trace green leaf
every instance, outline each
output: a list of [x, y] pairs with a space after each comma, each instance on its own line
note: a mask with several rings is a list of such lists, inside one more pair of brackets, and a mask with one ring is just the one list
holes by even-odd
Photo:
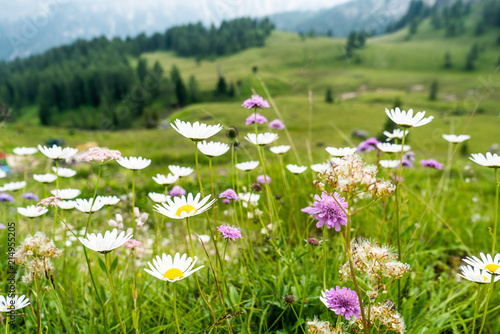
[[107, 273], [107, 269], [105, 264], [103, 260], [102, 261], [101, 257], [98, 257], [98, 262], [102, 270], [106, 273]]
[[118, 264], [118, 257], [115, 257], [115, 258], [111, 266], [111, 272], [114, 272]]

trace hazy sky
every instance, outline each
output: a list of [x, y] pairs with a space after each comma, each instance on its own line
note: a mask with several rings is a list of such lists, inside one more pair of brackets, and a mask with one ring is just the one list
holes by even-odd
[[298, 10], [306, 11], [332, 7], [342, 3], [348, 2], [350, 0], [162, 0], [54, 0], [0, 0], [0, 19], [5, 20], [16, 20], [24, 16], [31, 15], [48, 5], [56, 6], [68, 3], [75, 3], [86, 4], [89, 6], [104, 6], [119, 7], [123, 10], [138, 10], [178, 8], [179, 7], [186, 8], [186, 11], [199, 11], [203, 12], [205, 16], [220, 18], [231, 18], [243, 16], [261, 16], [279, 12]]

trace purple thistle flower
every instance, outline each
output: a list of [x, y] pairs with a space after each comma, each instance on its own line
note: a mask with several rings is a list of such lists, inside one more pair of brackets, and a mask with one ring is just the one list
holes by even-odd
[[374, 137], [372, 137], [360, 143], [357, 148], [357, 152], [360, 153], [364, 153], [375, 150], [380, 142]]
[[248, 125], [254, 124], [255, 122], [258, 124], [262, 124], [267, 122], [267, 118], [263, 116], [258, 113], [253, 113], [248, 117], [246, 119], [245, 124]]
[[404, 159], [408, 160], [412, 162], [415, 161], [415, 153], [411, 151], [408, 152], [407, 152], [403, 155], [403, 159]]
[[361, 311], [358, 297], [355, 291], [344, 287], [343, 288], [337, 287], [326, 291], [322, 291], [322, 297], [319, 298], [326, 306], [328, 308], [335, 312], [338, 316], [339, 315], [345, 316], [346, 320], [350, 320], [352, 315], [353, 316], [358, 319], [361, 317], [360, 314]]
[[0, 193], [0, 202], [13, 202], [14, 200], [14, 198], [10, 195], [6, 193]]
[[284, 130], [285, 127], [283, 122], [279, 119], [275, 119], [269, 123], [269, 128], [271, 129]]
[[219, 198], [222, 198], [231, 200], [238, 201], [238, 197], [236, 193], [233, 189], [230, 188], [222, 192], [219, 196]]
[[224, 238], [229, 239], [233, 239], [231, 240], [235, 241], [235, 239], [242, 238], [241, 232], [240, 228], [235, 227], [237, 226], [223, 225], [221, 225], [217, 227], [218, 231], [222, 234]]
[[186, 195], [186, 193], [185, 189], [178, 185], [176, 185], [169, 191], [170, 196], [174, 197]]
[[[313, 216], [319, 221], [316, 225], [317, 228], [321, 228], [325, 223], [328, 229], [334, 227], [337, 232], [341, 230], [341, 225], [347, 225], [347, 216], [345, 212], [348, 206], [347, 202], [338, 194], [334, 193], [335, 199], [324, 191], [321, 196], [316, 195], [315, 197], [316, 201], [314, 202], [312, 207], [303, 208], [301, 211]], [[342, 208], [336, 203], [339, 202]]]
[[231, 202], [232, 201], [226, 198], [222, 200], [222, 203], [225, 204], [230, 204]]
[[421, 160], [420, 162], [423, 167], [427, 167], [434, 168], [440, 170], [442, 169], [443, 165], [444, 164], [440, 163], [434, 159], [430, 159], [426, 160]]
[[[261, 175], [257, 176], [256, 180], [257, 182], [262, 184], [266, 183], [264, 176], [265, 175]], [[271, 182], [271, 178], [268, 176], [266, 176], [267, 180], [267, 184], [270, 184]]]
[[404, 181], [404, 177], [403, 176], [399, 177], [396, 175], [397, 176], [392, 176], [392, 181], [395, 183], [399, 180], [400, 183]]
[[414, 165], [412, 161], [407, 159], [403, 157], [402, 164], [403, 167], [409, 168], [413, 168]]
[[28, 193], [23, 194], [23, 198], [31, 200], [39, 201], [39, 197], [33, 193], [30, 192]]
[[0, 231], [2, 229], [6, 229], [6, 226], [1, 223], [0, 224]]
[[248, 99], [243, 102], [242, 106], [248, 109], [255, 108], [253, 107], [266, 108], [270, 108], [269, 103], [260, 96], [255, 94], [256, 95], [252, 95], [251, 98]]

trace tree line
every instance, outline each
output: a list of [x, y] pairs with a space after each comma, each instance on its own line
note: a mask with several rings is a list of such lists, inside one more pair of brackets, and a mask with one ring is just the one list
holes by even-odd
[[[169, 28], [163, 33], [157, 33], [150, 36], [143, 34], [125, 39], [100, 37], [88, 41], [79, 40], [69, 45], [53, 48], [41, 54], [22, 59], [16, 59], [10, 62], [0, 62], [0, 101], [16, 110], [33, 105], [38, 106], [40, 122], [45, 125], [55, 125], [62, 119], [71, 119], [75, 126], [95, 128], [90, 116], [77, 114], [108, 115], [115, 127], [126, 127], [131, 126], [133, 119], [144, 115], [155, 100], [162, 99], [158, 104], [165, 108], [173, 108], [195, 102], [202, 98], [198, 91], [197, 81], [193, 76], [185, 86], [177, 67], [172, 68], [170, 77], [164, 76], [164, 69], [156, 62], [151, 68], [140, 57], [141, 53], [162, 50], [174, 51], [178, 56], [195, 57], [197, 61], [218, 56], [232, 54], [250, 47], [262, 46], [274, 27], [268, 19], [261, 20], [244, 18], [224, 22], [218, 27], [206, 27], [199, 23]], [[117, 102], [133, 95], [142, 86], [146, 75], [157, 78], [159, 84], [155, 88], [147, 91], [147, 98], [130, 108], [129, 116], [120, 120], [112, 114]], [[220, 77], [219, 82], [214, 84], [216, 91], [225, 91]], [[137, 66], [133, 67], [130, 61], [138, 57]], [[67, 111], [73, 111], [72, 115], [67, 115]]]

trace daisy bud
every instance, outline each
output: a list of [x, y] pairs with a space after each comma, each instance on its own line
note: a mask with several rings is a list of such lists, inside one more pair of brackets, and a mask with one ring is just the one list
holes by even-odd
[[238, 131], [236, 127], [230, 126], [226, 132], [226, 137], [231, 140], [235, 140], [236, 139], [238, 135]]

